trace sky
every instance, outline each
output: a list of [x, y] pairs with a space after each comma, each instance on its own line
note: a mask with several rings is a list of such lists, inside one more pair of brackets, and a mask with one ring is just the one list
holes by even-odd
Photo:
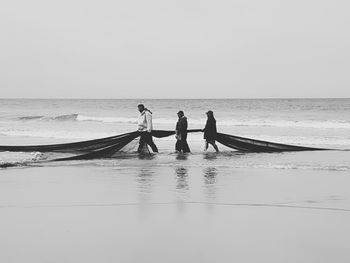
[[0, 98], [305, 98], [350, 98], [350, 2], [345, 0], [295, 0], [291, 1], [271, 0], [178, 0], [174, 1], [156, 0], [98, 0], [62, 0], [58, 1], [38, 0], [3, 0], [0, 4]]

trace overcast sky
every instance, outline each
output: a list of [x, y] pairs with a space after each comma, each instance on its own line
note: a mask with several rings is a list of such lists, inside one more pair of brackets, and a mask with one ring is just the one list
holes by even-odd
[[237, 98], [286, 97], [350, 97], [350, 2], [345, 0], [295, 0], [291, 1], [273, 0], [173, 0], [130, 0], [126, 1], [86, 0], [62, 0], [58, 1], [38, 0], [5, 0], [0, 2], [0, 97], [49, 98]]

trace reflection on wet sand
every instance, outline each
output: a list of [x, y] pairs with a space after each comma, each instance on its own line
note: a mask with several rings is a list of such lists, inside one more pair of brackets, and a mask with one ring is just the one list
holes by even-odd
[[204, 191], [206, 199], [212, 200], [216, 198], [217, 191], [217, 187], [216, 184], [218, 171], [217, 170], [215, 167], [209, 167], [211, 166], [207, 167], [203, 170], [204, 180]]
[[153, 177], [153, 176], [155, 173], [153, 169], [149, 167], [145, 168], [141, 168], [140, 171], [140, 172], [136, 180], [138, 185], [139, 191], [137, 192], [141, 193], [145, 193], [148, 194], [152, 193]]
[[[185, 206], [183, 203], [187, 198], [187, 197], [189, 190], [188, 173], [188, 169], [181, 165], [179, 165], [175, 167], [176, 181], [176, 193], [178, 205], [179, 210], [184, 210]], [[186, 153], [178, 153], [176, 157], [176, 161], [177, 160], [183, 161], [188, 159], [188, 154]]]
[[151, 203], [151, 199], [153, 191], [154, 180], [155, 172], [151, 167], [145, 167], [141, 168], [137, 177], [136, 180], [138, 191], [137, 190], [139, 203], [140, 204], [140, 210], [139, 210], [142, 216], [148, 215], [151, 211], [151, 207], [147, 206], [147, 204]]
[[185, 190], [186, 192], [189, 188], [188, 179], [188, 171], [185, 167], [181, 166], [177, 166], [175, 169], [176, 177], [176, 189], [181, 190]]
[[184, 212], [186, 207], [186, 204], [184, 203], [188, 198], [189, 191], [188, 172], [187, 168], [186, 168], [182, 166], [177, 166], [176, 168], [175, 166], [176, 182], [176, 190], [175, 188], [177, 203], [177, 207], [179, 212]]
[[141, 160], [151, 160], [155, 158], [156, 156], [156, 154], [152, 153], [151, 154], [148, 150], [148, 152], [140, 153], [137, 154], [138, 159]]
[[203, 170], [205, 181], [205, 183], [208, 185], [214, 184], [216, 182], [217, 170], [215, 167], [207, 167]]
[[188, 158], [188, 153], [178, 153], [176, 157], [176, 160], [187, 160]]
[[218, 159], [217, 158], [219, 153], [213, 152], [205, 152], [203, 156], [203, 159], [208, 160], [210, 161]]

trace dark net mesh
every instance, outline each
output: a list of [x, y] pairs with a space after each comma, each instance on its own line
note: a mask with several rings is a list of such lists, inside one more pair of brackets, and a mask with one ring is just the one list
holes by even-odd
[[[0, 146], [0, 151], [33, 152], [46, 152], [69, 153], [74, 154], [74, 156], [54, 159], [56, 161], [93, 159], [104, 158], [109, 158], [117, 153], [125, 151], [128, 147], [128, 145], [137, 143], [141, 133], [137, 131], [114, 136], [92, 140], [83, 141], [71, 143], [44, 145], [22, 146]], [[216, 141], [234, 150], [253, 152], [271, 152], [294, 151], [328, 150], [326, 149], [306, 147], [275, 143], [257, 140], [220, 133], [216, 133]], [[175, 134], [175, 131], [159, 130], [152, 131], [152, 136], [159, 138], [167, 137]], [[190, 133], [203, 131], [200, 129], [187, 130]], [[147, 146], [143, 148], [149, 153]]]
[[270, 142], [252, 139], [241, 137], [225, 134], [217, 133], [216, 137], [216, 141], [230, 148], [235, 149], [240, 151], [255, 152], [273, 152], [296, 151], [307, 151], [324, 150], [328, 150], [326, 149], [317, 148], [298, 146], [290, 145]]

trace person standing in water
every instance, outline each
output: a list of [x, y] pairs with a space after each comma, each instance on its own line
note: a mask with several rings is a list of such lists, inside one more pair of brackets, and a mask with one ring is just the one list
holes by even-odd
[[216, 121], [214, 117], [213, 111], [209, 110], [206, 114], [207, 114], [207, 120], [204, 130], [203, 128], [204, 136], [205, 141], [206, 139], [205, 146], [205, 151], [208, 149], [208, 145], [211, 144], [218, 153], [219, 151], [219, 150], [215, 142], [217, 131], [216, 125]]
[[177, 114], [178, 116], [178, 120], [176, 124], [176, 136], [175, 136], [177, 141], [175, 147], [176, 152], [181, 152], [186, 153], [190, 152], [190, 149], [187, 143], [187, 130], [188, 126], [187, 119], [184, 115], [184, 113], [181, 109]]
[[155, 144], [153, 140], [152, 135], [151, 133], [153, 128], [152, 123], [152, 113], [150, 110], [146, 109], [144, 105], [139, 103], [138, 107], [138, 111], [140, 112], [138, 119], [138, 131], [142, 133], [141, 134], [139, 142], [138, 152], [141, 153], [144, 146], [148, 144], [151, 148], [153, 152], [158, 152], [157, 146]]

